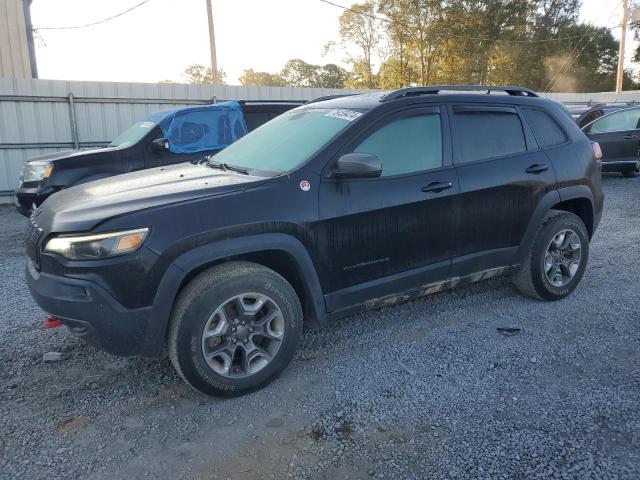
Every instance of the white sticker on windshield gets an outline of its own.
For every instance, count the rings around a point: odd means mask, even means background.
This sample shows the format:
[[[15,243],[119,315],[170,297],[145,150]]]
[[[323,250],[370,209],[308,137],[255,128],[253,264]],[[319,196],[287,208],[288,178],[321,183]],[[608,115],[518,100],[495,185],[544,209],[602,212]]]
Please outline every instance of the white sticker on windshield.
[[[362,116],[362,113],[356,111],[340,109],[334,109],[325,114],[324,116],[337,118],[351,122]]]
[[[140,128],[144,128],[146,129],[151,128],[155,126],[155,123],[150,121],[145,121],[140,124]]]

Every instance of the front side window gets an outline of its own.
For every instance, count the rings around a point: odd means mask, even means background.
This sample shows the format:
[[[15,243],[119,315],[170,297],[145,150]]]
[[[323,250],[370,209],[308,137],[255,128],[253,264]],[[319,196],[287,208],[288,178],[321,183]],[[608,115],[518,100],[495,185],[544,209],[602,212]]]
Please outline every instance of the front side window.
[[[468,162],[499,157],[525,152],[527,148],[522,124],[517,113],[505,110],[465,110],[456,111],[454,116],[457,136],[460,147],[461,158],[462,162]]]
[[[225,163],[243,168],[275,172],[288,172],[298,167],[318,151],[334,137],[362,115],[360,111],[337,109],[306,108],[291,110],[275,118],[246,135],[215,156],[215,162]]]
[[[640,108],[632,108],[623,110],[604,116],[592,123],[588,133],[606,133],[610,132],[634,130],[639,128],[640,120]]]
[[[382,161],[382,176],[390,176],[417,172],[442,167],[442,137],[440,115],[436,113],[431,113],[402,118],[394,120],[377,130],[362,142],[353,152],[358,153],[364,153],[376,155]]]

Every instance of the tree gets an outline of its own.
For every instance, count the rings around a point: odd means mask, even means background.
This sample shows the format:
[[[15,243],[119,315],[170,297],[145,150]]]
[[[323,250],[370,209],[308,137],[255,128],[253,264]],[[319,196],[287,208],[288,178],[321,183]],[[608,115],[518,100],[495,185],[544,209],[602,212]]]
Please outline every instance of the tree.
[[[349,73],[343,68],[334,64],[327,64],[316,70],[313,82],[313,86],[321,88],[344,88]]]
[[[348,73],[346,70],[334,64],[318,65],[310,64],[300,59],[291,59],[285,65],[279,75],[283,85],[294,87],[336,88],[344,88]]]
[[[241,85],[250,86],[248,85],[259,86],[283,86],[283,81],[279,74],[275,74],[266,72],[256,71],[247,68],[239,78]]]
[[[280,73],[258,72],[247,68],[239,79],[242,85],[273,86],[307,87],[322,88],[344,88],[348,73],[344,68],[334,64],[318,65],[310,64],[300,59],[290,59],[285,65]]]
[[[376,18],[376,3],[372,1],[367,1],[362,4],[354,4],[339,17],[339,31],[343,45],[354,44],[359,50],[359,55],[349,58],[349,62],[353,65],[355,71],[357,66],[358,71],[355,77],[351,78],[347,83],[364,88],[376,88],[376,83],[373,68],[373,57],[378,51],[381,39],[381,34],[379,22]]]
[[[211,68],[200,64],[194,64],[187,67],[184,72],[184,76],[188,83],[197,84],[212,84],[212,75]],[[225,85],[226,73],[222,69],[218,69],[218,81],[220,85]]]
[[[285,65],[280,74],[282,80],[284,85],[292,87],[310,87],[314,86],[314,82],[319,66],[310,64],[300,59],[290,59]]]
[[[349,55],[350,70],[346,85],[355,88],[392,88],[420,84],[517,84],[540,90],[612,90],[614,83],[618,43],[607,29],[579,23],[580,0],[370,0],[353,6],[341,15],[339,22],[341,45]],[[373,71],[374,58],[381,60],[378,71]],[[634,26],[640,38],[640,21]],[[640,46],[634,59],[640,62]],[[631,78],[626,75],[625,86],[631,82]]]

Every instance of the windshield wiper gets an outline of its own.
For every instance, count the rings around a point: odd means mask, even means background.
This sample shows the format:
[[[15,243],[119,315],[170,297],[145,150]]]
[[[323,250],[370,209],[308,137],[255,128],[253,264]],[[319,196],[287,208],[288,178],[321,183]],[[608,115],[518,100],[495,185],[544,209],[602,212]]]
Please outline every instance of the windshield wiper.
[[[229,170],[247,175],[249,175],[249,174],[248,170],[233,165],[225,164],[227,163],[215,162],[214,162],[210,160],[206,162],[208,166],[214,168],[219,168],[225,171]]]

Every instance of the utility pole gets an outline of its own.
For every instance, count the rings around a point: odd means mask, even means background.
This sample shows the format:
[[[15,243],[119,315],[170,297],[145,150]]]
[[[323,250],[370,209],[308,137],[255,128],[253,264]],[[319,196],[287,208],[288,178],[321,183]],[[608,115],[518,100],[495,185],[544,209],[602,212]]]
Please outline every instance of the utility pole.
[[[617,73],[616,82],[616,92],[617,94],[621,93],[623,85],[624,69],[625,44],[626,42],[626,33],[628,18],[628,0],[622,0],[622,10],[621,33],[619,47],[619,53]]]
[[[206,0],[207,8],[209,30],[211,62],[212,82],[213,86],[218,84],[218,74],[217,59],[215,37],[211,0]]]

